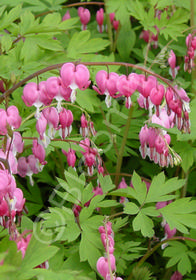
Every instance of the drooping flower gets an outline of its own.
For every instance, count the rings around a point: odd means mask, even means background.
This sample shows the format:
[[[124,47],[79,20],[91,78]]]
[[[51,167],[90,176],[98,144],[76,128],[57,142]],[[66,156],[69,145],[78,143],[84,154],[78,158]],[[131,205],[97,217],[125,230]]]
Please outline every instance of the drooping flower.
[[[182,280],[183,279],[183,275],[178,271],[175,271],[173,275],[171,276],[170,280]]]
[[[179,67],[180,66],[176,67],[176,56],[174,52],[172,51],[174,50],[171,50],[169,56],[168,61],[170,68],[169,72],[173,79],[175,79],[176,76],[178,72],[179,68]]]
[[[71,92],[70,98],[72,103],[74,103],[76,99],[76,89],[79,88],[80,90],[84,90],[90,85],[91,81],[89,81],[90,75],[88,68],[85,65],[81,64],[75,65],[72,63],[65,63],[62,67],[60,73],[64,87],[69,88],[71,88],[72,91]]]
[[[71,89],[63,86],[62,81],[60,77],[51,77],[47,79],[46,84],[46,88],[47,94],[51,100],[52,99],[55,98],[57,101],[58,102],[57,107],[57,111],[60,112],[61,108],[61,104],[62,100],[70,101]]]
[[[67,157],[67,161],[69,167],[70,166],[74,168],[75,167],[76,157],[75,152],[74,150],[70,148],[67,153],[65,150],[62,150],[63,154]]]
[[[90,20],[91,14],[90,16],[90,11],[88,9],[81,7],[79,7],[78,10],[78,15],[80,18],[80,20],[82,24],[82,30],[86,30],[87,29],[87,25]]]
[[[104,25],[103,27],[104,17],[104,12],[103,8],[101,8],[97,11],[96,16],[96,20],[98,24],[98,30],[101,34],[104,30]]]
[[[62,139],[64,139],[68,136],[69,136],[72,130],[73,116],[72,112],[69,110],[64,109],[66,108],[62,108],[61,112],[59,114],[59,135],[60,135]]]
[[[59,121],[59,115],[57,109],[54,107],[48,107],[46,108],[42,111],[43,115],[47,121],[47,122],[49,126],[48,135],[50,139],[53,139],[55,135],[56,131],[58,127]]]
[[[25,85],[23,89],[23,93],[22,98],[26,106],[31,107],[29,106],[34,106],[37,108],[36,117],[37,118],[39,118],[39,108],[43,105],[49,105],[52,101],[52,100],[48,95],[46,91],[46,83],[47,82],[43,81],[38,84],[33,82],[31,82]]]
[[[67,10],[62,19],[62,21],[63,21],[67,20],[71,18],[69,10]]]
[[[136,73],[132,73],[127,76],[129,77],[127,77],[124,75],[120,76],[118,80],[117,81],[117,86],[118,90],[121,95],[125,96],[126,100],[126,107],[129,109],[131,106],[131,97],[132,95],[136,90],[138,86],[138,75]]]
[[[84,114],[82,114],[81,118],[81,122],[80,133],[83,137],[87,137],[89,133],[88,124],[88,122]]]
[[[117,82],[119,78],[118,74],[114,72],[109,73],[105,72],[107,71],[101,70],[96,74],[96,82],[97,86],[93,86],[93,89],[101,95],[105,95],[106,96],[105,101],[107,107],[109,108],[111,105],[111,100],[112,98],[116,98],[122,95],[123,94],[117,94],[118,90],[117,86]]]
[[[41,165],[45,165],[47,162],[45,160],[45,151],[44,147],[40,144],[38,142],[36,138],[35,140],[34,138],[33,143],[32,151],[35,156],[39,161]]]

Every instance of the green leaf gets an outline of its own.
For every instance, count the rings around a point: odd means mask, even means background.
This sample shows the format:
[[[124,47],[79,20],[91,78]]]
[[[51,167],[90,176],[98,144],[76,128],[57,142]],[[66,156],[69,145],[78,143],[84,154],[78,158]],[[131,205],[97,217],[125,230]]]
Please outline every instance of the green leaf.
[[[137,196],[133,189],[134,188],[128,187],[127,188],[119,189],[116,190],[109,193],[109,195],[119,196],[123,196],[124,197],[133,199],[134,197],[136,200],[136,196]]]
[[[128,216],[124,218],[119,217],[121,218],[116,218],[114,222],[113,223],[112,227],[115,233],[116,232],[120,230],[120,229],[128,224]]]
[[[81,277],[87,276],[87,275],[89,276],[91,280],[96,280],[96,276],[94,272],[92,272],[92,268],[89,266],[88,262],[81,262],[80,259],[79,252],[79,248],[75,249],[75,253],[73,250],[73,248],[69,248],[71,249],[70,252],[68,250],[68,257],[64,263],[62,268],[64,269],[68,269],[72,271],[77,271]],[[83,278],[81,279],[83,280]]]
[[[71,167],[70,166],[67,172],[66,169],[64,173],[68,184],[69,184],[69,186],[73,188],[74,187],[79,188],[77,189],[82,190],[84,187],[85,183],[85,179],[84,174],[81,174],[78,178],[78,175],[76,171]]]
[[[78,188],[78,187],[76,184],[75,187],[72,187],[63,180],[59,178],[57,178],[58,181],[60,185],[61,186],[65,189],[67,193],[62,193],[57,190],[55,190],[56,193],[62,197],[64,201],[66,201],[64,200],[70,201],[74,203],[80,204],[81,201],[82,189]],[[70,199],[71,197],[71,201]]]
[[[99,182],[101,186],[103,193],[105,194],[111,190],[115,188],[115,186],[112,181],[110,176],[108,175],[104,176],[101,174],[99,174],[98,177]]]
[[[136,41],[136,37],[135,33],[132,28],[131,30],[130,22],[129,24],[123,25],[120,30],[118,35],[117,42],[117,49],[123,61],[125,61],[129,59],[131,51],[132,50],[134,46]],[[125,44],[126,38],[130,38],[129,39],[128,43]]]
[[[31,219],[23,215],[21,221],[21,230],[22,232],[26,230],[33,230],[33,223]]]
[[[50,212],[51,213],[41,213],[38,217],[44,218],[43,225],[46,230],[46,235],[51,236],[51,240],[55,241],[60,240],[71,242],[78,238],[81,232],[75,220],[75,217],[73,213],[72,209],[66,208],[67,207],[58,208],[60,207],[56,207],[54,208],[49,208]],[[52,230],[52,232],[50,231],[48,230]]]
[[[78,33],[74,33],[70,41],[67,49],[67,53],[68,57],[72,58],[77,59],[81,57],[81,55],[86,54],[98,52],[105,49],[109,44],[109,41],[98,38],[90,39],[90,31],[86,30]]]
[[[89,218],[97,207],[98,207],[99,203],[103,200],[105,196],[103,195],[99,195],[95,196],[91,199],[90,204],[88,207],[85,207],[81,210],[79,218],[80,218],[80,223],[82,223],[88,219],[89,219]]]
[[[196,213],[193,212],[196,212],[196,201],[190,201],[191,197],[185,197],[187,198],[182,198],[175,201],[166,206],[166,207],[159,209],[159,211],[163,216],[166,221],[169,225],[171,229],[175,228],[183,233],[187,234],[188,232],[187,228],[185,227],[188,227],[196,229]]]
[[[140,1],[136,0],[137,1],[132,1],[129,9],[132,16],[139,20],[143,20],[146,15],[146,13],[144,9],[144,6]]]
[[[152,220],[141,212],[139,212],[137,216],[134,218],[133,223],[133,227],[134,231],[138,231],[141,230],[142,235],[145,237],[152,237],[154,235],[154,231],[153,229],[154,225]]]
[[[178,178],[177,177],[170,179],[166,182],[165,181],[165,177],[163,172],[153,178],[152,182],[147,195],[146,200],[145,202],[147,203],[151,202],[166,201],[175,198],[175,196],[173,195],[167,195],[177,190],[183,186],[185,182],[185,180],[178,180]]]
[[[120,206],[120,204],[114,200],[106,200],[99,202],[97,205],[97,207],[104,208],[113,207]]]
[[[6,11],[0,21],[0,30],[2,30],[6,28],[17,19],[18,19],[20,15],[22,8],[21,10],[22,6],[20,5],[15,6],[13,9],[10,10],[8,14],[7,13]]]
[[[52,146],[58,148],[60,148],[68,152],[68,151],[70,148],[76,151],[84,151],[84,150],[80,145],[73,143],[61,141],[53,141],[49,144]],[[78,137],[77,139],[70,138],[70,140],[72,140],[81,141],[82,139],[82,137]]]
[[[84,189],[82,193],[82,197],[81,202],[83,205],[87,202],[94,196],[93,189],[92,183],[89,183]]]
[[[10,35],[6,33],[5,32],[1,38],[0,37],[1,42],[1,46],[2,52],[6,52],[9,51],[10,47],[11,49],[12,43],[12,39]]]
[[[33,14],[29,11],[25,11],[20,17],[21,22],[19,24],[20,32],[21,36],[25,36],[23,35],[28,34],[29,29],[33,26],[37,26],[39,24],[38,21],[35,21],[35,18]]]
[[[181,165],[185,173],[189,170],[189,168],[193,165],[194,159],[193,154],[194,156],[195,147],[193,147],[189,144],[191,143],[186,142],[182,141],[184,142],[177,142],[174,146],[174,150],[179,154],[182,159],[182,161]]]
[[[122,1],[114,0],[108,0],[106,4],[107,4],[107,12],[110,13],[115,12],[115,18],[120,21],[121,24],[124,25],[128,22],[129,22],[130,15],[130,11],[129,10],[131,2],[128,0],[120,0]]]
[[[37,36],[37,38],[35,35],[37,45],[41,48],[52,51],[56,51],[56,52],[60,51],[64,51],[64,49],[60,42],[57,40],[52,39],[54,38],[48,39],[41,36]]]
[[[168,20],[166,12],[165,14],[165,21],[160,20],[156,19],[156,24],[157,26],[160,30],[160,34],[163,34],[166,40],[168,40],[169,35],[172,39],[176,40],[177,36],[182,36],[181,32],[187,28],[187,25],[183,24],[188,22],[189,17],[189,13],[184,9],[178,8]],[[162,16],[161,17],[162,19]]]
[[[64,201],[68,201],[74,204],[80,205],[80,203],[81,203],[79,199],[82,197],[78,196],[78,191],[72,190],[74,191],[69,190],[71,191],[63,192],[59,191],[56,189],[53,191],[61,198],[61,202],[59,203],[55,201],[55,203],[53,199],[51,202],[50,200],[51,204],[58,205],[58,204],[62,205],[66,202]],[[65,188],[65,185],[64,186]]]
[[[22,255],[20,251],[18,253],[17,248],[17,246],[15,241],[13,241],[9,240],[9,236],[7,234],[7,236],[3,238],[0,242],[0,253],[6,253],[4,257],[4,264],[13,266],[17,266],[21,265],[22,259]],[[12,268],[11,269],[12,271]]]
[[[159,213],[155,206],[147,206],[149,207],[145,206],[141,209],[141,211],[142,213],[148,216],[156,217],[160,214]]]
[[[58,248],[54,246],[49,246],[43,242],[40,242],[38,239],[37,240],[35,235],[32,235],[31,239],[29,243],[26,251],[25,256],[21,265],[21,270],[17,273],[16,274],[18,278],[18,279],[22,279],[20,277],[23,272],[22,271],[28,270],[37,266],[41,264],[52,257],[54,255],[55,255],[58,250]]]
[[[65,280],[63,279],[70,280],[88,280],[92,279],[88,277],[86,275],[82,275],[82,274],[75,270],[65,270],[53,271],[49,269],[40,269],[42,268],[34,270],[33,269],[32,274],[25,275],[29,278],[27,279],[31,279],[29,277],[37,276],[36,277],[36,279],[49,280],[55,280],[53,279],[60,280]],[[23,279],[26,280],[27,278]]]
[[[134,203],[130,202],[127,202],[124,208],[124,213],[128,214],[133,215],[137,214],[140,210],[138,206]]]
[[[26,38],[24,43],[21,49],[21,59],[25,61],[23,62],[26,63],[30,61],[37,60],[39,57],[40,59],[42,54],[43,56],[44,51],[40,49],[40,48],[37,44],[35,36],[33,37],[28,37]],[[30,50],[32,51],[29,51]]]
[[[6,7],[5,5],[3,6],[1,6],[0,9],[0,17],[1,17]],[[2,4],[1,3],[1,5],[2,5]]]
[[[139,175],[134,171],[132,178],[132,183],[134,188],[133,189],[134,196],[137,201],[141,204],[143,204],[146,198],[147,191],[146,184],[143,182],[142,181]]]
[[[85,91],[79,90],[77,90],[77,96],[76,103],[82,107],[83,108],[90,112],[94,112],[95,111],[94,107],[98,107],[102,105],[101,104],[100,100],[95,93],[95,91],[90,89],[86,89]]]
[[[182,244],[181,242],[175,241],[170,241],[169,244],[169,246],[164,249],[163,257],[169,257],[170,259],[167,264],[167,267],[170,267],[175,265],[178,264],[177,266],[177,270],[183,275],[187,273],[187,272],[191,272],[191,263],[189,257],[189,251],[186,245]]]
[[[101,256],[101,254],[97,246],[99,243],[99,247],[101,246],[100,237],[98,230],[96,231],[98,232],[94,232],[87,230],[89,231],[84,231],[82,234],[79,251],[80,255],[80,259],[82,262],[87,260],[92,268],[95,269],[96,269],[96,265],[97,261]]]

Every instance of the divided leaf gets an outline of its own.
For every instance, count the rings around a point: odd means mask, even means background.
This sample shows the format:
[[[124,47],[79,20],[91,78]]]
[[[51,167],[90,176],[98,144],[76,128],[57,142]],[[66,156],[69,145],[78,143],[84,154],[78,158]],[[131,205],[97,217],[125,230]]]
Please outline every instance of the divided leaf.
[[[172,178],[165,182],[165,176],[163,172],[153,178],[153,179],[148,192],[145,203],[165,201],[171,200],[171,199],[175,198],[175,195],[174,195],[169,194],[177,190],[183,186],[185,182],[185,180],[180,180],[176,177]]]
[[[191,228],[196,229],[196,200],[190,201],[191,197],[185,197],[187,198],[182,198],[175,201],[166,206],[166,207],[159,209],[159,211],[163,216],[163,217],[169,225],[171,229],[175,228],[181,232],[187,234],[188,232],[187,227]]]
[[[167,267],[171,267],[177,264],[177,270],[183,275],[191,272],[192,267],[190,259],[192,251],[191,253],[187,247],[187,246],[180,242],[176,241],[170,241],[169,244],[169,246],[164,249],[163,255],[164,257],[168,257],[170,258],[167,264]]]
[[[74,34],[71,39],[67,48],[67,53],[68,57],[76,59],[81,58],[82,55],[91,53],[95,53],[105,49],[109,44],[109,42],[108,40],[104,40],[100,38],[96,38],[90,39],[90,31],[86,30],[78,33],[79,32],[74,33]]]
[[[133,223],[133,227],[134,231],[137,231],[141,230],[142,235],[145,237],[152,237],[154,235],[154,231],[153,229],[154,225],[152,220],[147,216],[141,212],[139,212],[137,216],[134,218]]]

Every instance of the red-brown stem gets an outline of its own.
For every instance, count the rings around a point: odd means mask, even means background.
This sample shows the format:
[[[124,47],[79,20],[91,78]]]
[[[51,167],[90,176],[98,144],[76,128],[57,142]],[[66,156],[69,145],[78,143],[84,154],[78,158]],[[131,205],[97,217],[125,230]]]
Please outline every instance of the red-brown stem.
[[[97,6],[102,5],[104,5],[104,2],[95,2],[91,1],[93,2],[82,2],[76,3],[65,5],[64,4],[63,8],[67,8],[79,6],[92,5],[99,5]]]
[[[61,7],[62,9],[75,7],[80,6],[92,5],[96,5],[101,6],[99,5],[104,5],[104,3],[102,2],[79,2],[77,3],[71,3],[73,4],[64,5]],[[43,16],[53,12],[56,12],[52,10],[51,11],[47,11],[39,14],[35,16],[35,18]]]
[[[174,92],[178,95],[178,94],[173,86],[171,85],[169,80],[151,71],[146,69],[143,67],[129,63],[119,62],[82,62],[82,64],[88,66],[92,66],[96,65],[97,66],[102,66],[111,65],[128,67],[137,69],[148,74],[153,76],[159,79],[172,88]],[[64,63],[61,63],[57,64],[51,65],[36,72],[30,75],[18,83],[16,84],[11,88],[7,90],[4,94],[0,96],[0,105],[6,97],[7,97],[18,88],[24,85],[25,83],[39,75],[48,71],[49,71],[60,68]]]

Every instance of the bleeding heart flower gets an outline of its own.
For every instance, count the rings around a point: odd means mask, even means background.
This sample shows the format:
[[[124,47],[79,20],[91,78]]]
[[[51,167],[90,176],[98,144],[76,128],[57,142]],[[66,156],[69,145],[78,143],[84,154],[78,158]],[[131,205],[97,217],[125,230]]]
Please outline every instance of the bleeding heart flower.
[[[75,65],[72,63],[67,63],[63,65],[60,72],[62,80],[64,87],[69,88],[67,87],[71,88],[72,91],[70,96],[72,104],[74,101],[75,103],[76,97],[76,89],[79,88],[80,90],[84,90],[89,86],[91,82],[89,81],[90,75],[88,68],[85,65],[81,64]]]

